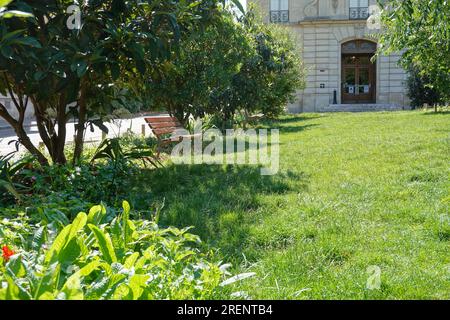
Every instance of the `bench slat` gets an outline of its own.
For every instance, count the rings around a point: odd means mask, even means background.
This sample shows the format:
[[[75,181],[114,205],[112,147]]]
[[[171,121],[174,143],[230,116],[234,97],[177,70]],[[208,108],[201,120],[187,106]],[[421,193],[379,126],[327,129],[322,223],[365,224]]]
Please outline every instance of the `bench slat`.
[[[153,131],[157,136],[165,134],[170,134],[174,132],[177,128],[171,127],[173,128],[165,128],[157,129],[153,129]]]
[[[159,139],[161,135],[174,133],[177,129],[183,129],[179,121],[174,117],[162,116],[164,117],[148,117],[144,119],[152,130],[155,136]],[[174,138],[174,141],[178,141],[180,138]],[[173,140],[171,138],[163,140]]]
[[[179,127],[176,123],[172,122],[160,122],[156,123],[152,123],[150,124],[151,128],[156,129],[160,128],[175,127]]]
[[[178,119],[177,119],[174,117],[148,117],[144,119],[147,123],[151,123],[166,122],[172,122],[179,123]]]

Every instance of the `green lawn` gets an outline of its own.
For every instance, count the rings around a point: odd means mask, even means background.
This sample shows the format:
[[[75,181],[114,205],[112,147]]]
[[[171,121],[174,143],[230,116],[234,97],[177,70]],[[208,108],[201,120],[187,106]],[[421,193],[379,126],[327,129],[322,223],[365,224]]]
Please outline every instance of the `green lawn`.
[[[180,226],[195,225],[193,232],[199,234],[208,244],[218,247],[225,259],[235,265],[233,272],[256,272],[257,276],[244,282],[235,289],[247,292],[250,297],[261,299],[383,299],[450,298],[450,229],[449,204],[443,201],[450,193],[450,113],[437,114],[420,112],[391,112],[393,113],[313,114],[286,117],[270,126],[281,130],[280,173],[272,177],[261,177],[258,168],[249,166],[170,166],[144,175],[138,188],[145,188],[153,194],[155,200],[166,199],[160,222]],[[381,290],[366,289],[367,268],[374,265],[381,269]]]

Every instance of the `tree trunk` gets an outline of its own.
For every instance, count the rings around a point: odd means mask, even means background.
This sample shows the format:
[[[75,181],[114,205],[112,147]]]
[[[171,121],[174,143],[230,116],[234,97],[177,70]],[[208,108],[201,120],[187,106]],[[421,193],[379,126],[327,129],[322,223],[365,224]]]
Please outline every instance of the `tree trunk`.
[[[73,159],[73,164],[76,164],[80,160],[83,150],[85,126],[87,114],[86,88],[85,81],[81,80],[79,104],[79,108],[78,123],[76,129],[75,143],[75,147]]]
[[[32,155],[36,157],[39,163],[44,166],[48,166],[49,165],[48,161],[41,151],[40,151],[34,146],[23,127],[23,126],[19,125],[19,126],[14,128],[15,131],[19,139],[19,141]]]
[[[32,143],[23,127],[23,123],[16,120],[9,114],[4,106],[0,104],[0,117],[7,121],[14,130],[19,139],[19,142],[38,160],[41,165],[46,166],[48,165],[48,161],[44,155]]]
[[[55,159],[57,163],[62,164],[66,164],[67,161],[64,153],[64,149],[66,140],[66,126],[67,122],[66,111],[66,107],[67,103],[65,94],[61,94],[58,106],[57,115],[58,132],[57,137],[58,137],[56,146],[55,147]]]
[[[44,114],[41,104],[32,96],[30,98],[33,104],[34,108],[34,112],[36,120],[36,122],[39,134],[51,157],[52,157],[53,160],[53,151],[52,142],[49,136],[45,126],[45,121],[46,121],[43,114]]]

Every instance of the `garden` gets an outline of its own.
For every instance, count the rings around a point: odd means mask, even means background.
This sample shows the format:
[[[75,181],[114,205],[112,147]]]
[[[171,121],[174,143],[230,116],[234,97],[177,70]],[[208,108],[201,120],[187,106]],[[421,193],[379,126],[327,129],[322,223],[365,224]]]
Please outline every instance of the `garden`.
[[[444,106],[449,100],[449,48],[426,33],[435,31],[432,16],[449,12],[448,2],[437,1],[427,11],[408,2],[398,4],[396,14],[423,33],[399,35],[399,28],[387,13],[383,16],[389,32],[383,38],[386,52],[417,45],[416,52],[407,51],[402,62],[411,72],[409,86],[418,110],[425,103],[435,106],[435,110],[285,115],[285,107],[305,85],[307,74],[293,36],[281,26],[263,23],[256,9],[243,9],[239,1],[145,1],[141,3],[117,0],[93,1],[67,12],[72,0],[45,1],[0,0],[0,93],[11,96],[14,113],[0,102],[0,117],[15,131],[16,143],[27,150],[0,155],[0,300],[55,300],[306,299],[448,299],[450,220],[450,110]],[[234,129],[279,130],[279,171],[273,175],[261,175],[261,164],[176,164],[169,157],[174,144],[162,145],[156,136],[128,132],[92,145],[85,143],[86,132],[95,128],[107,132],[107,122],[146,112],[170,114],[191,134]],[[25,127],[25,115],[31,110],[42,143],[35,145]],[[74,124],[75,136],[69,137],[66,126]],[[430,18],[418,24],[418,11]],[[448,39],[450,34],[443,32],[440,39]]]

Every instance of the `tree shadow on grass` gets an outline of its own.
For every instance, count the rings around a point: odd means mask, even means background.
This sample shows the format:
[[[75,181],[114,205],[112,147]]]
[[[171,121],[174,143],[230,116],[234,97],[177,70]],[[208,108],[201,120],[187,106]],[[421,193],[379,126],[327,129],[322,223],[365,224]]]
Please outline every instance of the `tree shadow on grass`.
[[[274,121],[274,123],[286,124],[303,121],[307,121],[316,119],[321,118],[328,117],[328,115],[320,114],[310,114],[306,116],[304,115],[299,115],[291,116],[284,118],[279,119]]]
[[[266,127],[272,128],[276,128],[283,125],[296,123],[303,122],[307,122],[311,120],[315,120],[321,118],[328,117],[328,115],[318,114],[311,114],[307,115],[293,115],[284,117],[277,119],[265,119],[261,120],[257,126],[257,127],[268,128]]]
[[[427,116],[438,115],[450,115],[450,110],[444,110],[446,111],[428,112],[421,114]]]
[[[297,192],[307,188],[308,184],[304,174],[299,174],[295,172],[279,173],[273,176],[261,176],[258,166],[224,166],[203,164],[201,165],[172,165],[156,170],[148,170],[143,172],[138,181],[142,192],[151,194],[153,201],[161,201],[165,198],[165,206],[161,213],[160,223],[165,226],[170,225],[180,227],[195,226],[193,233],[198,234],[203,240],[212,245],[220,248],[223,253],[230,255],[239,256],[245,246],[249,227],[257,221],[261,205],[261,195],[283,194],[294,188]]]
[[[317,124],[304,124],[306,125],[292,126],[282,126],[278,129],[280,129],[280,132],[289,133],[295,133],[304,131],[314,127],[320,126]]]

